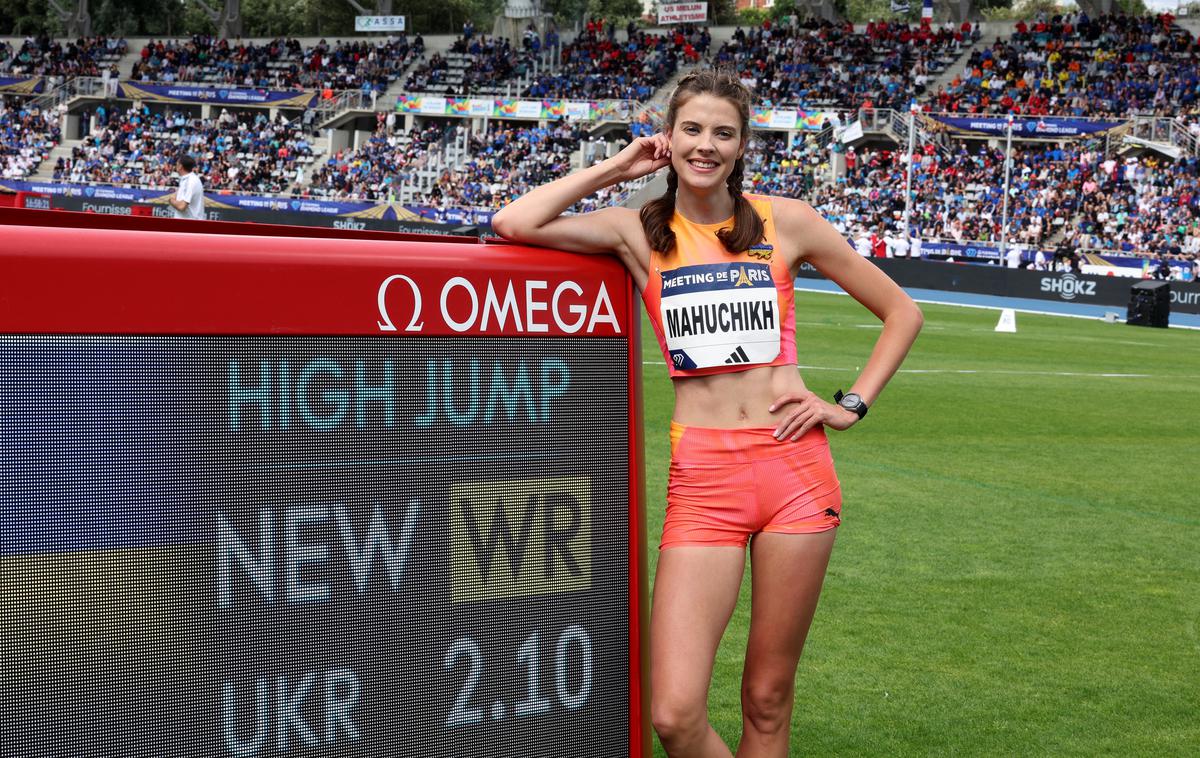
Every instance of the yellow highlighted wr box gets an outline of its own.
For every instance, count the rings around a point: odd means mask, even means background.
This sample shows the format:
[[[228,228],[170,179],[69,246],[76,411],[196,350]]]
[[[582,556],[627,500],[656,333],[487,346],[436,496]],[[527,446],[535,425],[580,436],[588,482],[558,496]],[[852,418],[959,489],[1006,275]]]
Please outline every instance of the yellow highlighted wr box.
[[[461,602],[561,593],[590,589],[591,583],[591,516],[592,482],[588,476],[577,476],[461,483],[450,487],[451,525],[452,601]]]

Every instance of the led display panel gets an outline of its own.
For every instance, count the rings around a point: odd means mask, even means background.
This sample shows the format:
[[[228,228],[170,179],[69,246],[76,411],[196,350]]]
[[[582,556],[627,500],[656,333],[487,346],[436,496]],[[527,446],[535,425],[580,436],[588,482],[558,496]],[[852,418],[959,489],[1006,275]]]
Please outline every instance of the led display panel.
[[[556,303],[554,275],[544,272],[546,313],[537,314],[542,288],[510,287],[525,323],[480,327],[491,285],[500,307],[514,277],[451,276],[409,265],[401,293],[389,293],[396,261],[359,270],[369,322],[356,334],[263,334],[261,300],[240,335],[225,326],[203,335],[197,323],[98,334],[31,331],[36,316],[9,317],[0,339],[0,604],[4,657],[0,686],[4,756],[620,756],[640,753],[637,717],[636,518],[627,292],[612,298],[613,323],[590,336],[555,327],[530,335],[538,319],[572,327],[566,296],[595,291],[578,273]],[[306,281],[306,265],[289,261],[281,278]],[[34,295],[0,294],[26,314]],[[120,318],[152,320],[153,310],[134,307]],[[330,309],[348,296],[333,277]],[[465,328],[473,294],[478,292],[474,326]],[[268,320],[287,328],[286,311]]]

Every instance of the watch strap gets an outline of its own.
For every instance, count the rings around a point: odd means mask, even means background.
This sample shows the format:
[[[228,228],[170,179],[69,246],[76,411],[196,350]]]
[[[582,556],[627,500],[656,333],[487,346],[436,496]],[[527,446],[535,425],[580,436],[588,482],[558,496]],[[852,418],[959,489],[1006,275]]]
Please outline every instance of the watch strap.
[[[844,408],[853,412],[858,416],[860,420],[865,417],[869,409],[866,403],[860,399],[857,405],[853,407],[849,407],[840,403],[846,394],[840,389],[835,392],[834,397],[835,403]]]

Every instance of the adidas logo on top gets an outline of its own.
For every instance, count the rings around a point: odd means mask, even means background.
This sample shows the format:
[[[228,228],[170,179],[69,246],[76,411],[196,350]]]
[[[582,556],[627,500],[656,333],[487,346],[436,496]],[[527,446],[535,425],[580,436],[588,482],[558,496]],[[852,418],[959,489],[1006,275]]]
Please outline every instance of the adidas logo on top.
[[[726,364],[750,363],[750,361],[742,346],[738,346],[736,350],[723,362]]]

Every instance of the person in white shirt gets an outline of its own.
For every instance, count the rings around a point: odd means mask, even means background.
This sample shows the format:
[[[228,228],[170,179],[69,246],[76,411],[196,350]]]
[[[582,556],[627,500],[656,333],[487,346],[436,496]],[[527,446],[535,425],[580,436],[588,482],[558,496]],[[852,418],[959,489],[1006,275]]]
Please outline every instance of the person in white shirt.
[[[1020,267],[1022,251],[1019,245],[1014,244],[1010,240],[1010,245],[1006,253],[1006,262],[1008,268],[1016,268]]]
[[[884,233],[885,256],[888,258],[893,258],[894,254],[896,239],[896,235],[890,230]]]
[[[865,258],[870,258],[872,255],[872,248],[870,236],[864,229],[859,229],[855,242],[855,248],[859,255]]]
[[[1047,267],[1045,254],[1042,250],[1038,249],[1035,253],[1033,265],[1033,269],[1039,271],[1045,271]]]
[[[907,258],[909,255],[909,242],[903,234],[897,234],[894,238],[892,244],[892,257],[899,258]]]
[[[176,218],[180,218],[201,220],[205,219],[204,206],[204,194],[202,180],[194,173],[195,159],[189,155],[183,155],[177,160],[176,168],[180,176],[180,182],[175,197],[167,201],[174,210]]]

